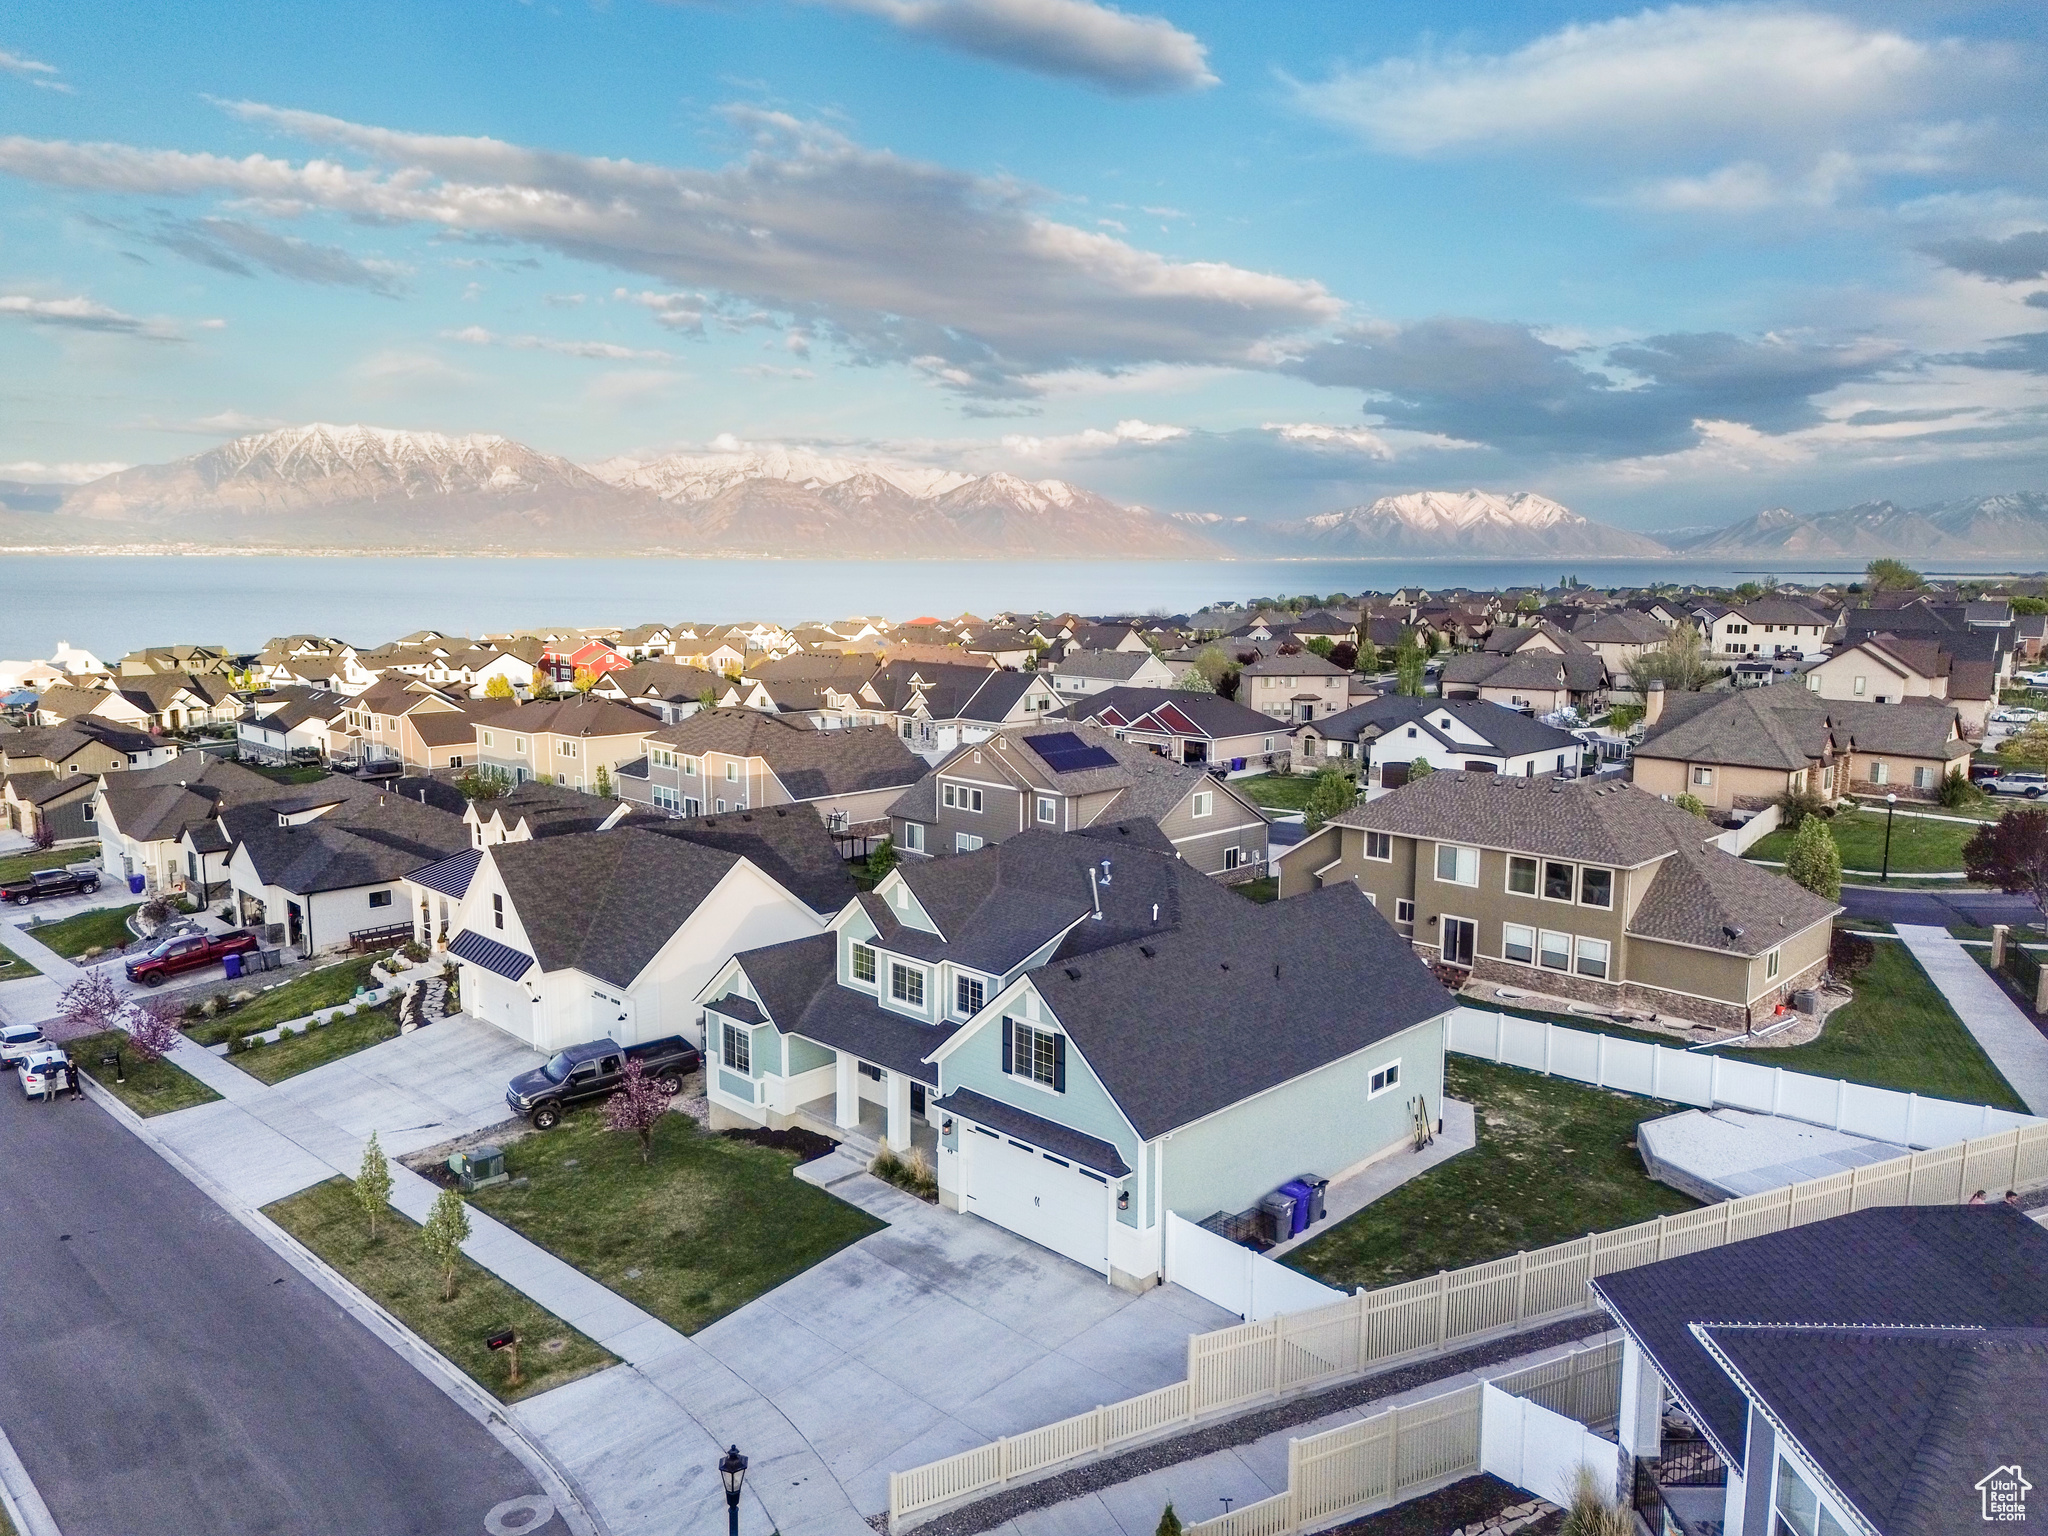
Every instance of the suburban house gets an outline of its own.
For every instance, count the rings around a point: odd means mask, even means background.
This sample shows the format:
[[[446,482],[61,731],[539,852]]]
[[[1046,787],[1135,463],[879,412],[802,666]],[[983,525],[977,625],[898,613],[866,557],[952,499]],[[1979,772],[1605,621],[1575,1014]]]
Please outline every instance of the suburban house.
[[[349,695],[325,689],[286,687],[255,696],[250,702],[249,712],[237,721],[238,753],[277,764],[289,763],[295,754],[311,753],[323,758],[338,754],[349,729],[347,717],[357,702]]]
[[[562,785],[531,780],[515,785],[496,798],[471,802],[459,813],[468,827],[471,846],[479,848],[505,842],[525,841],[573,832],[607,830],[633,814],[631,803],[608,799]]]
[[[37,709],[39,723],[52,726],[83,717],[101,719],[114,726],[153,733],[179,732],[203,725],[232,721],[242,712],[224,677],[198,677],[176,673],[115,677],[104,687],[58,686],[40,694]]]
[[[1636,609],[1622,608],[1581,617],[1570,631],[1570,635],[1600,656],[1614,688],[1633,689],[1630,673],[1631,664],[1643,655],[1669,644],[1672,626],[1648,613]]]
[[[1419,953],[1482,980],[1614,1008],[1645,1009],[1699,1022],[1743,1027],[1772,1017],[1792,991],[1813,986],[1827,964],[1832,919],[1841,909],[1783,877],[1714,847],[1719,828],[1626,784],[1444,770],[1343,813],[1277,857],[1282,898],[1343,882],[1357,885]]]
[[[1999,687],[1995,660],[1989,654],[1975,658],[1959,657],[1933,638],[1903,638],[1889,633],[1872,635],[1808,664],[1802,674],[1807,687],[1824,699],[1885,704],[1918,697],[1946,701],[1956,708],[1963,731],[1972,738],[1982,738]]]
[[[943,1207],[980,1216],[1135,1290],[1159,1283],[1167,1212],[1195,1221],[1248,1209],[1275,1186],[1306,1171],[1336,1179],[1410,1143],[1415,1120],[1440,1114],[1446,993],[1354,891],[1322,890],[1291,903],[1251,904],[1207,881],[1142,823],[1070,835],[1030,831],[963,859],[902,865],[838,912],[825,933],[734,954],[701,992],[713,1124],[804,1128],[933,1155]],[[1247,1020],[1257,1020],[1258,1050],[1223,1044]]]
[[[1130,687],[1093,694],[1068,706],[1064,718],[1090,722],[1109,729],[1117,738],[1152,748],[1174,762],[1203,767],[1218,775],[1243,775],[1287,770],[1288,736],[1282,723],[1214,693]]]
[[[2005,1205],[1875,1206],[1594,1277],[1591,1291],[1623,1333],[1619,1441],[1630,1500],[1661,1529],[1716,1530],[1731,1536],[1940,1536],[2026,1520],[2029,1468],[2048,1466],[2048,1297],[2048,1232]]]
[[[573,789],[595,790],[601,769],[609,779],[621,764],[642,755],[645,737],[661,724],[656,715],[617,701],[579,696],[560,700],[519,704],[473,720],[475,761],[480,769],[506,778],[517,784],[544,777]]]
[[[1584,713],[1593,712],[1604,698],[1608,683],[1606,663],[1594,648],[1548,622],[1518,627],[1498,626],[1488,634],[1483,650],[1451,656],[1442,665],[1439,679],[1441,694],[1446,699],[1476,699],[1541,717],[1569,708]]]
[[[1891,634],[1903,638],[1933,639],[1959,658],[1990,661],[1999,679],[2011,677],[2018,638],[2016,619],[2007,601],[1945,602],[1917,594],[1894,605],[1856,607],[1844,610],[1841,616],[1842,638],[1851,645],[1873,634]],[[1874,601],[1891,596],[1880,593]]]
[[[919,753],[947,752],[967,743],[984,740],[1001,728],[1037,719],[1060,709],[1064,703],[1044,673],[1007,671],[984,666],[893,661],[883,664],[839,712],[848,723],[887,723]]]
[[[1067,628],[1067,632],[1050,648],[1055,656],[1066,658],[1085,652],[1121,652],[1128,653],[1149,652],[1150,648],[1134,627],[1127,623],[1077,623]]]
[[[1028,830],[1069,831],[1143,819],[1160,829],[1172,849],[1199,871],[1228,879],[1248,878],[1262,872],[1268,850],[1268,824],[1256,805],[1235,788],[1204,771],[1171,762],[1151,749],[1118,740],[1109,730],[1079,722],[1049,721],[1039,726],[1008,729],[986,741],[959,749],[889,807],[893,843],[899,854],[938,858],[970,852]]]
[[[465,1010],[544,1052],[607,1035],[623,1046],[676,1034],[701,1039],[699,994],[736,951],[817,934],[852,894],[852,883],[818,817],[794,808],[692,822],[673,822],[494,845],[415,874],[414,893],[460,882],[448,951],[458,963]]]
[[[6,773],[0,780],[0,827],[34,837],[47,833],[58,842],[89,840],[98,836],[93,817],[98,778],[91,775],[61,775],[44,770]]]
[[[415,769],[474,767],[478,760],[477,725],[517,707],[510,701],[467,697],[458,685],[437,685],[402,674],[380,680],[352,700],[348,706],[341,754],[366,764],[393,762]]]
[[[622,766],[613,782],[620,798],[642,810],[683,817],[788,804],[807,804],[836,832],[886,821],[889,806],[928,769],[889,726],[878,725],[821,731],[802,715],[787,716],[742,709],[699,711],[678,724],[661,727],[646,738],[646,756]]]
[[[1349,703],[1349,673],[1312,652],[1266,654],[1240,665],[1236,701],[1271,719],[1298,723],[1341,712]]]
[[[1789,599],[1768,597],[1729,608],[1714,607],[1704,612],[1704,633],[1709,653],[1717,658],[1761,657],[1767,659],[1802,659],[1825,650],[1833,623],[1828,616]]]
[[[1712,808],[1760,808],[1790,793],[1812,793],[1835,799],[1857,792],[1933,799],[1946,775],[1966,771],[1972,751],[1954,707],[1936,698],[1909,698],[1893,705],[1832,700],[1801,687],[1787,685],[1728,692],[1667,694],[1654,684],[1646,696],[1645,735],[1633,753],[1633,778],[1637,787],[1670,799],[1687,792]]]
[[[109,877],[125,880],[140,874],[154,894],[182,889],[193,869],[189,867],[182,841],[188,827],[213,820],[226,807],[290,798],[305,799],[319,793],[348,794],[362,791],[354,782],[337,777],[312,786],[286,786],[227,760],[197,752],[183,752],[158,767],[102,776],[96,790],[91,818],[100,841],[100,862]]]
[[[0,731],[0,774],[47,772],[63,778],[85,778],[101,774],[156,767],[177,757],[178,748],[148,734],[116,726],[97,716],[81,716],[63,724]]]
[[[112,670],[122,679],[164,674],[226,674],[234,670],[234,663],[223,647],[189,644],[178,644],[164,647],[147,647],[123,656]]]
[[[1174,665],[1163,661],[1140,641],[1137,649],[1074,650],[1052,666],[1049,674],[1055,689],[1063,695],[1083,696],[1121,687],[1150,688],[1172,688],[1186,668],[1186,664]]]
[[[275,637],[263,646],[248,669],[252,683],[259,688],[300,687],[355,694],[375,682],[379,674],[373,664],[366,664],[355,648],[336,638],[311,635]]]
[[[566,687],[575,682],[579,674],[601,677],[613,672],[625,670],[634,663],[608,640],[594,638],[586,639],[579,636],[555,641],[544,646],[538,668],[560,687]]]
[[[1375,699],[1295,729],[1294,769],[1309,774],[1336,763],[1355,774],[1367,790],[1391,790],[1407,783],[1414,764],[1420,760],[1432,767],[1533,776],[1579,769],[1584,751],[1582,743],[1568,732],[1501,705],[1471,699],[1428,699],[1394,695]]]
[[[682,666],[663,660],[650,660],[607,673],[592,689],[590,696],[630,703],[653,712],[663,723],[672,724],[695,713],[708,692],[716,705],[737,701],[736,685],[729,678],[693,667]]]

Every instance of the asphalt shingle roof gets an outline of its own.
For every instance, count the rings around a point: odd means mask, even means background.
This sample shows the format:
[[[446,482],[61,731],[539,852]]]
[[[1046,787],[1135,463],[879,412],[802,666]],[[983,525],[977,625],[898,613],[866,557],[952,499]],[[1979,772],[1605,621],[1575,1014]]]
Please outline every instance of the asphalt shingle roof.
[[[1635,750],[1636,757],[1798,771],[1823,758],[1830,748],[1948,761],[1969,756],[1971,749],[1959,734],[1955,709],[1939,699],[1923,699],[1884,704],[1824,699],[1804,687],[1778,685],[1723,693],[1678,693],[1667,698],[1664,716]]]
[[[1442,712],[1481,736],[1497,755],[1513,757],[1548,751],[1578,752],[1579,742],[1568,732],[1501,705],[1478,700],[1422,699],[1393,695],[1376,698],[1311,723],[1314,733],[1327,739],[1367,741],[1413,724],[1451,749],[1483,751],[1438,730],[1429,721]]]
[[[966,1088],[956,1088],[932,1106],[942,1113],[955,1113],[978,1124],[985,1125],[1112,1178],[1120,1178],[1131,1171],[1114,1146],[1099,1139]]]
[[[261,880],[296,895],[346,889],[400,879],[425,866],[436,863],[469,844],[468,831],[460,819],[436,808],[394,796],[367,796],[350,799],[328,813],[288,826],[278,822],[282,804],[242,805],[220,813],[228,837],[246,851]]]
[[[1116,687],[1078,699],[1062,713],[1068,719],[1098,721],[1113,710],[1124,725],[1132,725],[1149,715],[1172,734],[1209,740],[1250,735],[1275,735],[1285,724],[1249,707],[1211,693],[1162,688]],[[1192,730],[1166,716],[1168,710],[1183,716]]]
[[[785,717],[747,709],[704,710],[679,723],[653,732],[647,740],[693,755],[715,752],[763,760],[793,800],[806,801],[830,796],[904,787],[915,783],[927,771],[925,762],[906,746],[891,727],[876,725],[818,731],[800,717]]]
[[[656,818],[632,825],[662,837],[675,838],[744,857],[817,913],[837,913],[856,892],[855,884],[831,836],[814,810],[801,806],[784,806],[690,818]]]

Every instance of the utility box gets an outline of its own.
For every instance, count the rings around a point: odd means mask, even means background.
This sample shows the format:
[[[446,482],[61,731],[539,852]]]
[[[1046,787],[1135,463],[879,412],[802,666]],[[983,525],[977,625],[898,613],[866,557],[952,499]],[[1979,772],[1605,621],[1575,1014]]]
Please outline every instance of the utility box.
[[[446,1165],[457,1180],[463,1192],[469,1193],[481,1188],[510,1181],[504,1167],[504,1154],[501,1148],[491,1145],[481,1145],[466,1153],[457,1153],[448,1158]]]

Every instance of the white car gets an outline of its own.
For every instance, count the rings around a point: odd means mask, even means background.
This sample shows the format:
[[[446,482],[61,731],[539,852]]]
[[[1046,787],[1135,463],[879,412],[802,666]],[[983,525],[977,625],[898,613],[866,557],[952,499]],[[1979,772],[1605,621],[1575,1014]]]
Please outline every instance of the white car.
[[[1992,794],[2020,796],[2030,799],[2038,799],[2048,792],[2048,774],[2037,772],[2006,772],[1981,782],[1979,787]]]
[[[0,1027],[0,1070],[13,1065],[27,1056],[33,1049],[50,1044],[37,1024],[9,1024]]]
[[[67,1056],[62,1047],[46,1045],[27,1054],[17,1065],[17,1073],[26,1098],[52,1097],[70,1085],[66,1066]]]

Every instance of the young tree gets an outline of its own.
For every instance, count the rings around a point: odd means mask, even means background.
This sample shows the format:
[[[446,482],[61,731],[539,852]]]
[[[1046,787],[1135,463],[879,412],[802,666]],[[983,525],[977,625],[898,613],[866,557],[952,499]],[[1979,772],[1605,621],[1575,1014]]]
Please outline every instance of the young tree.
[[[1305,826],[1312,834],[1333,817],[1354,807],[1357,801],[1357,785],[1355,780],[1339,767],[1324,767],[1317,773],[1305,805]]]
[[[1962,850],[1966,869],[1972,882],[1994,885],[2009,894],[2028,895],[2043,914],[2048,917],[2048,809],[2030,807],[2008,811],[1998,820],[1983,824]]]
[[[1365,634],[1365,627],[1361,625],[1354,666],[1358,671],[1369,675],[1378,673],[1386,667],[1386,661],[1381,652]]]
[[[625,1065],[621,1084],[603,1104],[603,1113],[606,1129],[623,1134],[632,1134],[638,1137],[643,1164],[650,1160],[652,1135],[661,1118],[670,1108],[669,1095],[657,1079],[647,1074],[639,1061],[629,1059]]]
[[[577,693],[587,696],[597,684],[599,680],[599,674],[592,669],[579,667],[574,670],[572,686]]]
[[[1334,642],[1325,636],[1315,636],[1305,642],[1305,650],[1324,659],[1329,659],[1334,648]]]
[[[1348,671],[1353,670],[1358,666],[1359,656],[1357,647],[1349,641],[1339,641],[1329,648],[1326,658],[1335,665]]]
[[[1840,852],[1826,821],[1818,816],[1807,816],[1800,822],[1787,856],[1786,873],[1794,881],[1815,894],[1832,901],[1839,899],[1842,882],[1842,864]]]
[[[170,1053],[183,1039],[174,1004],[162,999],[153,999],[130,1007],[127,1023],[131,1047],[144,1063],[153,1063]]]
[[[509,787],[506,777],[501,773],[480,769],[471,769],[456,781],[455,786],[466,799],[472,802],[487,802],[502,797]]]
[[[1716,675],[1717,671],[1707,654],[1703,638],[1693,625],[1682,623],[1672,629],[1666,642],[1629,662],[1628,671],[1636,691],[1645,691],[1651,681],[1662,681],[1668,691],[1697,691]]]
[[[455,1291],[457,1271],[463,1245],[471,1234],[465,1205],[458,1190],[450,1188],[441,1190],[420,1235],[430,1256],[443,1271],[444,1301],[452,1301]]]
[[[393,1181],[377,1134],[374,1130],[365,1148],[353,1189],[354,1196],[366,1215],[371,1239],[376,1240],[378,1219],[389,1203]]]
[[[700,708],[707,710],[717,707],[717,701],[715,691],[707,686],[699,695],[698,702]]]
[[[600,763],[595,777],[594,790],[598,797],[609,799],[614,797],[614,787],[608,767]]]
[[[515,698],[515,692],[509,680],[501,674],[492,676],[487,683],[484,690],[484,696],[489,699],[498,700],[510,700]]]
[[[1410,784],[1435,772],[1435,766],[1427,759],[1420,756],[1410,762],[1408,777]]]
[[[1411,640],[1402,646],[1396,657],[1397,691],[1402,697],[1422,697],[1425,691],[1426,663],[1425,652]]]
[[[104,968],[86,971],[60,995],[58,1005],[60,1018],[92,1032],[106,1030],[124,1022],[129,1008],[128,999]]]
[[[1188,665],[1173,685],[1176,690],[1198,693],[1215,693],[1215,687],[1198,665]]]
[[[1183,1536],[1184,1527],[1176,1513],[1173,1504],[1169,1501],[1165,1507],[1156,1529],[1155,1536]]]
[[[1925,581],[1921,573],[1899,560],[1887,557],[1871,560],[1866,567],[1865,587],[1872,593],[1887,590],[1915,590],[1925,586]]]
[[[865,863],[865,871],[871,883],[877,883],[893,869],[899,859],[892,838],[885,838],[870,850]]]

